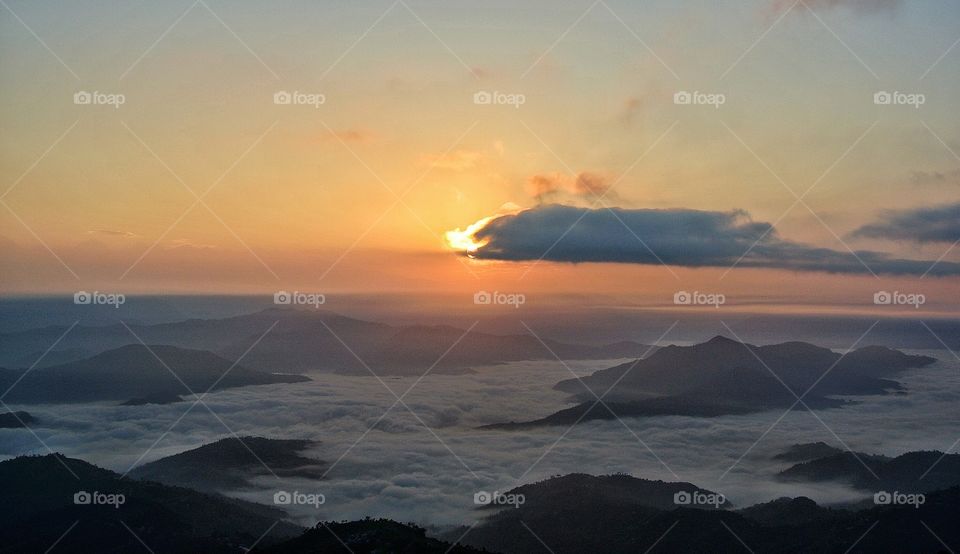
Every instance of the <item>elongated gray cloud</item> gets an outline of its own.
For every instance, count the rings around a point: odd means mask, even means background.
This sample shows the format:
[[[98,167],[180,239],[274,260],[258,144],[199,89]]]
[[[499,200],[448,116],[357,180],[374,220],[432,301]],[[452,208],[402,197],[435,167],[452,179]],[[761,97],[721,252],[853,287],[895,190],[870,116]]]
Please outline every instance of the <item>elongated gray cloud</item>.
[[[960,202],[955,204],[929,208],[912,209],[887,212],[886,221],[863,226],[856,230],[851,236],[897,240],[907,240],[922,243],[953,243],[960,239]]]
[[[468,253],[477,258],[516,261],[542,259],[561,262],[604,262],[670,265],[692,267],[728,267],[733,266],[858,274],[871,272],[898,275],[960,275],[960,263],[899,259],[882,252],[866,251],[851,252],[811,246],[783,239],[769,223],[752,221],[745,211],[718,212],[683,209],[589,209],[555,204],[542,206],[491,219],[473,233],[473,242],[483,245]]]

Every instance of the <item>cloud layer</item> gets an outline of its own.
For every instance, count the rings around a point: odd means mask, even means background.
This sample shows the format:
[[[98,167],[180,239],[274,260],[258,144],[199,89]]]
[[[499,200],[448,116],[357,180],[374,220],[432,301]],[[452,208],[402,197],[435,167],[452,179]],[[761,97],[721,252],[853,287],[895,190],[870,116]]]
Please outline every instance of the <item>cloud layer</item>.
[[[960,239],[960,203],[938,207],[893,211],[886,214],[887,221],[866,225],[856,230],[852,236],[893,240],[907,240],[922,243],[953,243]]]
[[[960,263],[898,259],[882,252],[862,251],[850,252],[810,246],[782,239],[769,223],[752,221],[744,211],[719,212],[682,209],[591,209],[560,205],[544,205],[512,214],[493,218],[473,232],[473,241],[480,245],[471,255],[478,258],[519,261],[542,259],[561,262],[604,262],[671,265],[690,267],[727,267],[734,266],[858,274],[871,272],[898,275],[960,275]]]

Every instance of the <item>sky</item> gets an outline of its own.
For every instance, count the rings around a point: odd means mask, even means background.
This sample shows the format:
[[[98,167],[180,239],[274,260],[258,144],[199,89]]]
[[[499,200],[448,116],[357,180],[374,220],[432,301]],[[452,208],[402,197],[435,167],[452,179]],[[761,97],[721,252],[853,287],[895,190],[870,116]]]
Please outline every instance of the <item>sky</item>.
[[[861,301],[870,305],[877,290],[923,293],[930,309],[955,313],[960,263],[960,123],[955,116],[960,90],[960,6],[951,1],[767,0],[729,4],[621,1],[511,2],[420,1],[308,2],[31,2],[7,0],[0,8],[0,293],[37,294],[94,290],[136,293],[259,293],[297,289],[331,294],[514,291],[532,295],[586,294],[667,300],[678,291],[709,291],[788,304]]]

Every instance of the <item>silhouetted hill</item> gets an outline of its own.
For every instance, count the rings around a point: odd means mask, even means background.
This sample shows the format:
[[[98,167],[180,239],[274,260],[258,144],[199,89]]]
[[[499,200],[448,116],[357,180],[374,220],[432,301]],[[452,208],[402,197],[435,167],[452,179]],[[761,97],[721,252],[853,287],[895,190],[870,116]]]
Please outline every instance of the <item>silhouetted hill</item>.
[[[892,459],[888,457],[846,452],[831,455],[795,465],[779,473],[778,478],[789,481],[840,481],[861,489],[872,491],[926,492],[960,485],[960,454],[947,454],[937,451],[921,451],[907,453]]]
[[[298,375],[275,374],[249,369],[209,352],[164,345],[145,346],[140,344],[123,346],[80,361],[28,371],[8,394],[4,401],[24,403],[118,400],[159,395],[190,394],[186,387],[199,394],[212,387],[216,390],[244,386],[308,381],[306,377]],[[21,372],[5,370],[0,373],[0,388],[10,387],[21,377]]]
[[[609,507],[619,506],[624,507],[638,506],[669,510],[678,508],[674,495],[682,492],[691,495],[697,493],[708,495],[716,493],[686,482],[671,482],[647,480],[624,474],[597,476],[579,473],[550,478],[536,483],[519,486],[511,489],[503,494],[524,494],[525,501],[523,505],[529,509],[542,509],[579,499],[588,498],[592,501],[602,503]],[[723,499],[718,505],[692,506],[704,509],[729,508],[729,502]]]
[[[473,366],[495,364],[509,361],[554,359],[554,353],[564,359],[610,359],[639,357],[650,349],[646,345],[626,341],[600,346],[563,343],[547,339],[542,343],[533,335],[497,335],[443,326],[412,325],[396,326],[350,318],[329,311],[273,308],[250,314],[219,319],[197,319],[154,325],[130,325],[131,329],[148,344],[165,344],[210,351],[234,360],[246,353],[243,362],[246,367],[274,371],[328,371],[367,374],[366,363],[378,374],[418,374],[436,362],[435,372],[461,372]],[[76,325],[48,356],[66,353],[101,352],[138,342],[124,325],[96,326]],[[53,326],[0,335],[0,365],[25,366],[33,353],[42,352],[63,334],[67,327]]]
[[[360,521],[318,523],[316,527],[305,532],[301,536],[271,547],[255,549],[253,552],[268,554],[300,554],[325,553],[366,554],[394,553],[399,554],[480,554],[485,551],[466,546],[456,545],[427,537],[424,529],[411,524],[402,524],[388,519],[365,519]]]
[[[152,404],[163,405],[180,402],[184,400],[178,394],[168,393],[157,393],[151,395],[134,398],[120,404],[123,406],[139,406]]]
[[[828,349],[805,343],[793,342],[757,347],[718,336],[705,343],[687,347],[669,346],[661,348],[648,357],[596,372],[580,379],[567,379],[556,384],[556,389],[570,393],[580,404],[530,422],[499,423],[483,427],[490,429],[519,429],[542,425],[568,425],[584,420],[665,415],[680,415],[703,417],[787,408],[808,391],[803,403],[812,408],[840,407],[845,402],[829,396],[878,394],[901,388],[898,382],[885,378],[912,367],[920,367],[935,362],[933,358],[909,355],[882,347],[867,347],[842,356]],[[603,397],[607,407],[594,405],[595,395]]]
[[[320,480],[326,467],[323,462],[303,456],[299,453],[314,445],[314,441],[272,439],[260,437],[229,437],[175,455],[169,456],[137,467],[128,474],[134,478],[216,492],[246,487],[251,478],[264,475],[275,475],[279,477],[296,476]]]
[[[554,491],[539,494],[550,502],[527,501],[518,508],[508,507],[493,513],[465,535],[463,543],[507,554],[522,554],[551,551],[557,554],[599,552],[614,554],[653,551],[669,552],[756,553],[900,553],[904,552],[935,553],[944,548],[930,530],[953,549],[960,543],[960,530],[954,522],[960,503],[960,488],[929,493],[926,503],[917,508],[910,506],[880,506],[860,511],[833,510],[820,507],[807,498],[784,499],[739,510],[705,510],[682,507],[659,509],[643,505],[640,499],[631,502],[628,495],[610,494],[602,490],[568,488],[568,476],[537,484]],[[466,531],[462,528],[444,536]]]
[[[154,552],[237,552],[243,545],[251,545],[264,533],[270,530],[261,542],[267,544],[298,534],[303,529],[280,520],[286,515],[278,509],[178,487],[120,478],[118,474],[78,460],[56,454],[44,456],[27,456],[0,462],[0,543],[3,553],[42,553],[56,543],[54,552],[73,553],[146,551],[140,539]],[[123,494],[124,502],[115,504],[75,504],[75,494],[81,491],[103,495]]]
[[[773,459],[791,462],[798,462],[807,461],[844,452],[840,449],[829,445],[823,442],[795,444],[791,446],[785,451],[774,456]]]
[[[12,412],[0,413],[0,428],[21,428],[36,421],[36,419],[27,412],[23,411]]]

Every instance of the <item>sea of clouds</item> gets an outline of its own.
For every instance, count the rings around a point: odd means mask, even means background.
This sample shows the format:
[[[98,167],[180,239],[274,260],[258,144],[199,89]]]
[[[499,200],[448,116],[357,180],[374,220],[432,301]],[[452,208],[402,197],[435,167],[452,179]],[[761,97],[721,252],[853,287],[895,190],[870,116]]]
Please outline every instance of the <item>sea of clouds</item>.
[[[307,454],[333,466],[324,481],[273,477],[265,468],[248,489],[229,492],[234,496],[271,505],[276,490],[323,494],[326,502],[319,506],[301,505],[287,507],[295,519],[308,526],[320,519],[354,519],[370,515],[432,525],[470,524],[480,517],[472,499],[475,491],[504,491],[516,485],[574,472],[601,474],[624,472],[642,478],[689,482],[724,494],[737,507],[785,496],[805,495],[823,503],[851,501],[868,495],[839,485],[779,483],[772,476],[789,465],[770,459],[793,443],[821,441],[863,452],[895,455],[914,450],[947,450],[956,447],[960,425],[960,361],[947,351],[912,351],[938,357],[939,363],[901,375],[908,393],[854,398],[858,403],[839,409],[817,411],[818,418],[803,409],[711,418],[667,417],[585,422],[573,428],[551,427],[515,432],[477,430],[482,424],[535,419],[569,405],[565,396],[550,387],[574,372],[582,376],[616,362],[525,362],[478,369],[477,374],[462,376],[430,375],[418,382],[416,378],[383,378],[314,374],[308,383],[247,387],[213,393],[183,417],[191,401],[161,406],[123,407],[104,403],[49,406],[22,406],[39,420],[30,427],[49,448],[122,473],[135,463],[144,463],[232,435],[319,440]],[[29,430],[0,429],[0,457],[48,451]],[[384,414],[397,400],[386,387],[401,395],[416,383],[403,402]]]

